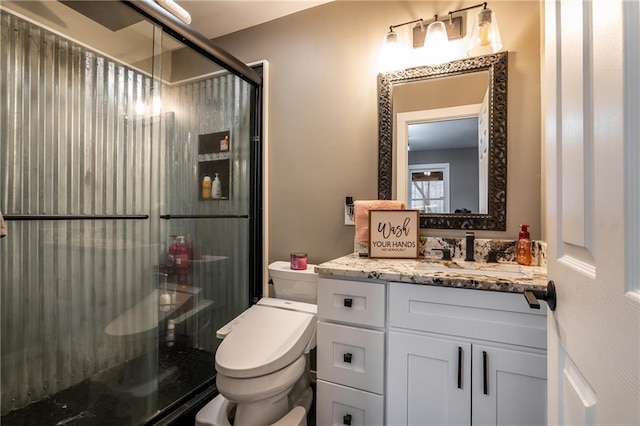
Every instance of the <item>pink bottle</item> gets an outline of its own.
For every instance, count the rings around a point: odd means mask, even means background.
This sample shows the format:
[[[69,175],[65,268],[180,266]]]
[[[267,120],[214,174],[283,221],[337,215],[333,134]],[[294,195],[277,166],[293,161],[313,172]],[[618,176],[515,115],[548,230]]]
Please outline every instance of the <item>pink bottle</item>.
[[[177,241],[175,235],[170,235],[170,242],[168,252],[166,268],[167,270],[166,272],[171,275],[175,273],[176,265],[177,247]]]
[[[176,257],[175,255],[176,263],[176,273],[179,275],[188,275],[189,257],[189,249],[185,241],[184,236],[177,236],[176,253]]]

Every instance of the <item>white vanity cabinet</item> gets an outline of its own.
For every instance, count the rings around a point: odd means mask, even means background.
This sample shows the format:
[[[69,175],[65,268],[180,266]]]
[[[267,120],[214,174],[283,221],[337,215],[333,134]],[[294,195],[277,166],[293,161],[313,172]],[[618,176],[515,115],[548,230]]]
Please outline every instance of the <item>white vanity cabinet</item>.
[[[387,381],[387,425],[546,425],[546,304],[541,303],[541,310],[530,309],[522,294],[393,283],[388,284],[389,299]]]
[[[317,425],[344,425],[349,426],[380,425],[384,424],[384,407],[385,323],[386,287],[384,282],[339,280],[321,277],[318,282],[317,373],[317,394],[316,403]]]

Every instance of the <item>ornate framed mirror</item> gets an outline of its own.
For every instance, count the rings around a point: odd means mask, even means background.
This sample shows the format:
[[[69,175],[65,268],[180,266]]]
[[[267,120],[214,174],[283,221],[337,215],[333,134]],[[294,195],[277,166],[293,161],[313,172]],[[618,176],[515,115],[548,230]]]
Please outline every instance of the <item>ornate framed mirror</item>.
[[[421,209],[420,228],[498,230],[506,230],[507,138],[507,52],[459,60],[439,65],[418,67],[378,75],[379,126],[378,198],[406,200],[407,208]],[[462,147],[463,129],[473,129],[475,125],[475,133],[466,135]]]

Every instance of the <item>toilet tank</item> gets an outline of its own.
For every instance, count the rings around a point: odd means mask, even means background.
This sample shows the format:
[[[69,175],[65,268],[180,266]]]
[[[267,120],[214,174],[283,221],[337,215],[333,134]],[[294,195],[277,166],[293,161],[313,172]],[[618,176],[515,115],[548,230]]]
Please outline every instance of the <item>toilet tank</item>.
[[[316,265],[308,264],[306,270],[291,270],[289,262],[277,261],[270,264],[268,267],[270,277],[273,283],[274,297],[279,299],[283,299],[315,304],[317,301],[317,282],[318,276],[314,271]]]

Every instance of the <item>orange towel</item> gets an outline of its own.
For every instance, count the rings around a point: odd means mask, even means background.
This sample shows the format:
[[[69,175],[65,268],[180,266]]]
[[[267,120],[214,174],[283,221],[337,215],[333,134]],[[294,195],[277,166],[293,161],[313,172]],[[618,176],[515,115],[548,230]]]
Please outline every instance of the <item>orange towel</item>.
[[[356,240],[361,243],[367,243],[369,240],[369,210],[398,210],[405,209],[405,205],[404,202],[393,200],[360,200],[354,202],[354,214],[355,226]]]

